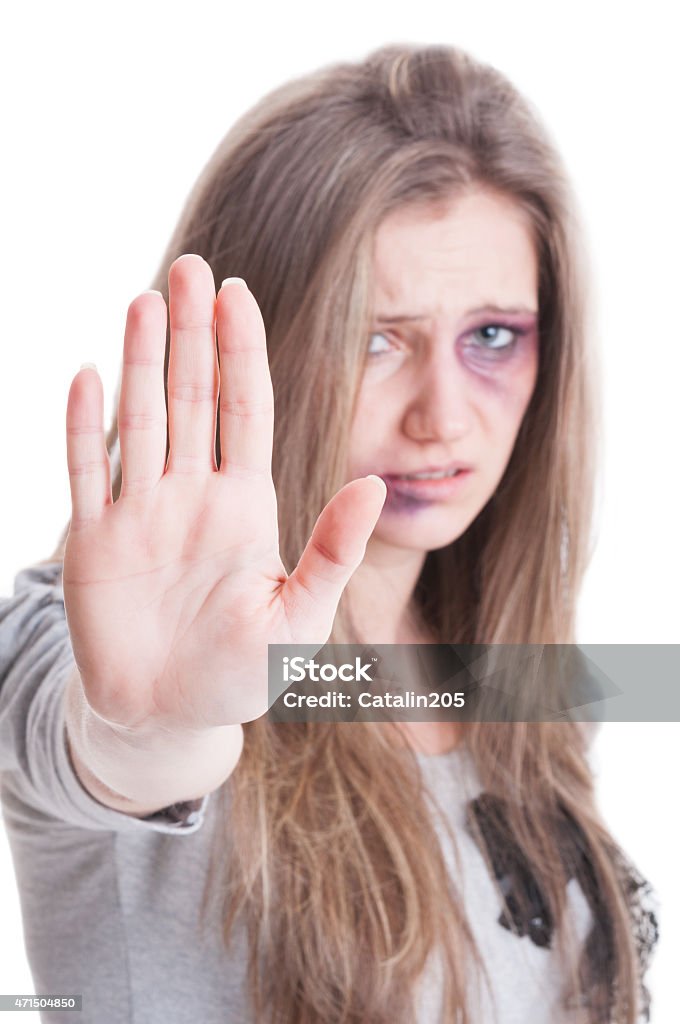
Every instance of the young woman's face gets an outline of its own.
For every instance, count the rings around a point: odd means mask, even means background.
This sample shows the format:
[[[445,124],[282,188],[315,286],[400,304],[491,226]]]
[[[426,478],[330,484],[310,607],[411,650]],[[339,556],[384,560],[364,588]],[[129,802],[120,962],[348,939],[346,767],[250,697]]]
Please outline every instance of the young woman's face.
[[[349,480],[374,472],[387,483],[387,499],[371,540],[425,551],[441,548],[459,537],[488,502],[503,475],[536,381],[538,361],[537,312],[538,267],[528,225],[520,209],[511,200],[477,189],[453,201],[444,216],[407,207],[388,216],[377,232],[375,246],[376,299],[363,379],[351,433]],[[456,477],[425,481],[404,480],[405,475],[446,470],[459,464],[464,468]]]

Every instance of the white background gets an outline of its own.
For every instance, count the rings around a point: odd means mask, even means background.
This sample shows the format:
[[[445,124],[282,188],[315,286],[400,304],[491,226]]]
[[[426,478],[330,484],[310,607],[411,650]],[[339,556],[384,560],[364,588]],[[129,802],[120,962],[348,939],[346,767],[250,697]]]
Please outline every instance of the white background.
[[[669,4],[547,4],[525,0],[436,4],[424,0],[400,7],[393,2],[317,4],[142,3],[15,5],[0,28],[0,84],[4,101],[2,187],[2,365],[0,375],[0,463],[3,485],[0,593],[9,594],[17,570],[50,554],[71,511],[64,442],[67,390],[82,361],[94,361],[104,382],[106,427],[110,424],[127,303],[150,282],[192,182],[231,123],[267,90],[298,74],[336,60],[359,59],[371,49],[388,42],[451,43],[503,70],[537,106],[568,165],[583,209],[595,272],[605,384],[606,459],[599,524],[599,545],[583,591],[580,643],[678,643],[677,453],[680,332],[675,304],[678,264],[677,54]],[[674,861],[680,729],[676,723],[634,724],[605,724],[595,752],[601,807],[615,836],[655,886],[662,904],[662,939],[650,977],[657,1024],[677,1020],[672,950],[680,948],[679,891]],[[34,991],[21,946],[21,918],[5,836],[0,828],[0,993]]]

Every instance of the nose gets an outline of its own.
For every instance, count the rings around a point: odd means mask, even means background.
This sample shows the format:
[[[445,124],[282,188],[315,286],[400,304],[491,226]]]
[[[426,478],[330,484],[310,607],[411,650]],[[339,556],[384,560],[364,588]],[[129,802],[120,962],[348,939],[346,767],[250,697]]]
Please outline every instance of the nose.
[[[423,441],[453,441],[465,437],[471,428],[471,414],[463,371],[457,363],[455,354],[449,348],[448,352],[430,354],[426,366],[420,367],[413,383],[413,392],[406,409],[403,422],[404,432],[413,439]]]

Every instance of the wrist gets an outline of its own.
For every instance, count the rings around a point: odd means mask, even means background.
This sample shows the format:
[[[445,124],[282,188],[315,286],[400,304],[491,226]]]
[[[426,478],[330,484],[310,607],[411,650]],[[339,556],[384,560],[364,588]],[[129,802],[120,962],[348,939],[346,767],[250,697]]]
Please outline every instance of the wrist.
[[[174,729],[154,723],[137,728],[124,727],[107,722],[88,705],[80,678],[71,678],[65,697],[65,721],[72,761],[83,784],[101,802],[129,813],[141,813],[140,808],[148,808],[148,812],[175,803],[198,799],[217,788],[228,778],[239,760],[243,745],[242,725],[229,725],[200,730]]]

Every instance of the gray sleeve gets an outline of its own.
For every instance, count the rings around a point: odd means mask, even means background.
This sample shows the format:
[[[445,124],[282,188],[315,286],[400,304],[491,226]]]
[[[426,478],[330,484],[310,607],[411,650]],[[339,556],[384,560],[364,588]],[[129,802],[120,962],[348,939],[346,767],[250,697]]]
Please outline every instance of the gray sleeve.
[[[176,804],[143,818],[136,818],[106,806],[93,797],[80,781],[69,756],[64,719],[63,692],[65,684],[75,665],[65,614],[61,581],[62,563],[52,562],[27,567],[15,576],[13,597],[0,597],[0,775],[4,786],[10,786],[15,796],[42,813],[60,821],[84,828],[122,832],[152,831],[185,835],[196,831],[203,823],[210,794],[200,799]]]

